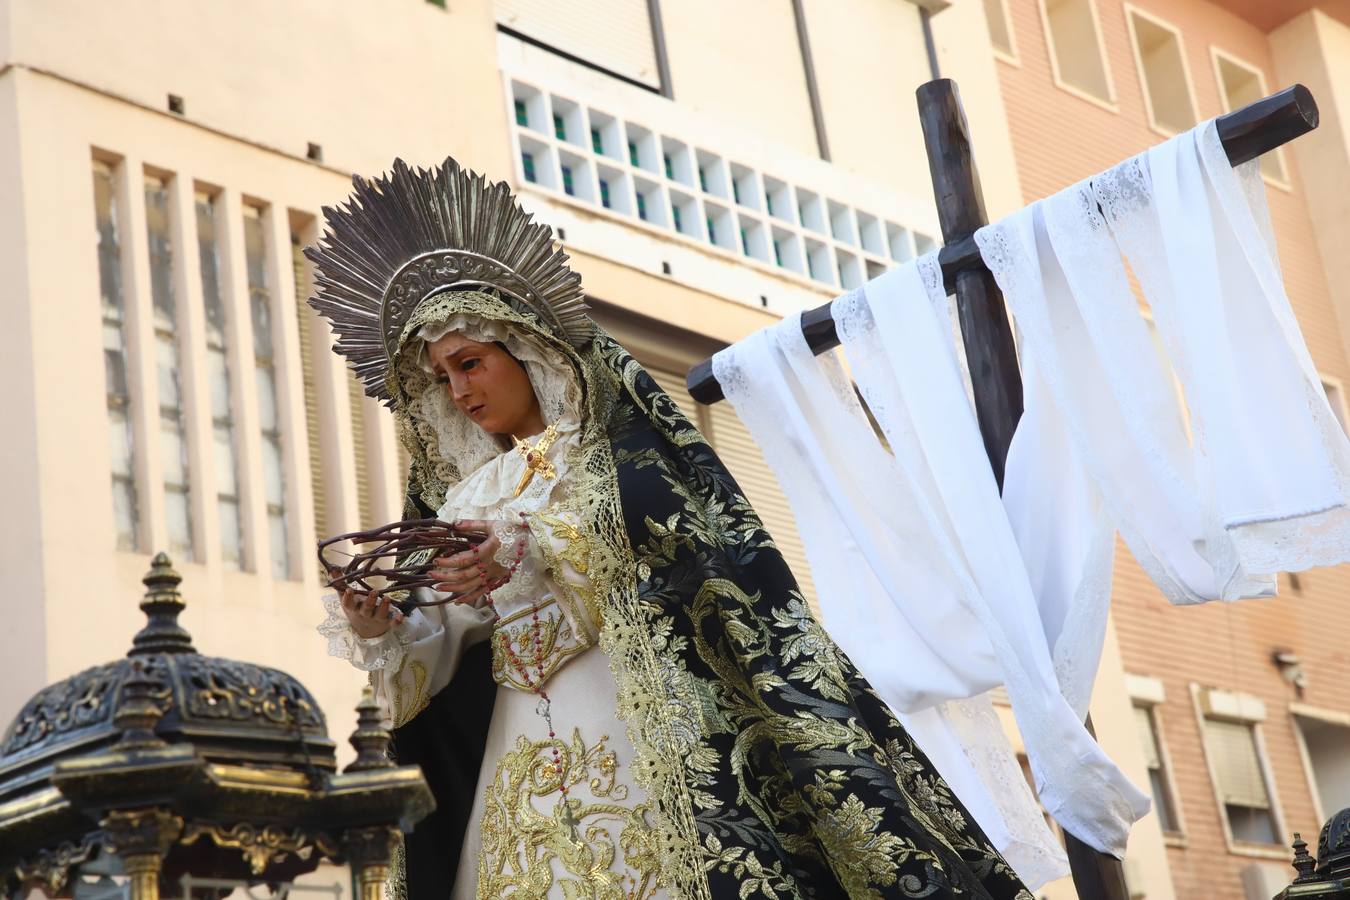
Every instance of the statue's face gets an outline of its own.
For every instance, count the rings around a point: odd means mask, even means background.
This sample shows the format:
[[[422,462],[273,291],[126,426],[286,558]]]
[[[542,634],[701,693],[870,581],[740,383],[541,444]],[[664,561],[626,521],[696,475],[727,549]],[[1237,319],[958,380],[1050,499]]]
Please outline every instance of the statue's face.
[[[526,437],[542,429],[540,407],[525,368],[500,346],[471,340],[456,332],[452,332],[426,345],[427,357],[439,383],[443,384],[456,406],[473,422],[490,434]]]

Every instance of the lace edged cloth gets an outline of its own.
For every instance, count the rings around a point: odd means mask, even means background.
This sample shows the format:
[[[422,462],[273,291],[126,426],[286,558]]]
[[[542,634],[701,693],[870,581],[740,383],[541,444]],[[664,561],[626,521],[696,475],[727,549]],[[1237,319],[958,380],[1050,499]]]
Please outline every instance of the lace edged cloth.
[[[1005,294],[1023,336],[1023,365],[1044,382],[1048,427],[1064,431],[1132,553],[1171,602],[1181,604],[1273,595],[1277,573],[1350,560],[1350,444],[1334,418],[1283,289],[1257,163],[1231,168],[1212,121],[976,233],[977,244]],[[1156,330],[1142,317],[1122,257],[1142,287]],[[1018,438],[1035,443],[1034,428],[1024,419]]]

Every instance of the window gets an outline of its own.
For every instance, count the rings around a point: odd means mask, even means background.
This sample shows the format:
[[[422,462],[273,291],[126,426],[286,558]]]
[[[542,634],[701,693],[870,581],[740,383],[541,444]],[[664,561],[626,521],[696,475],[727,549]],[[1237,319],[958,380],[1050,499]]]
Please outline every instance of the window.
[[[1296,704],[1294,709],[1298,735],[1311,788],[1318,806],[1317,819],[1322,821],[1339,810],[1350,807],[1350,716],[1343,712],[1317,709]]]
[[[205,317],[205,329],[217,496],[217,506],[222,564],[229,569],[241,570],[243,563],[243,546],[238,454],[235,438],[229,357],[229,326],[221,285],[216,203],[210,195],[198,191],[195,200],[198,249]]]
[[[1108,104],[1114,104],[1114,97],[1106,64],[1096,11],[1092,0],[1041,0],[1041,9],[1054,77],[1059,85],[1086,98]]]
[[[984,0],[985,15],[989,31],[991,44],[996,52],[1010,61],[1015,61],[1017,54],[1006,0]]]
[[[1133,707],[1137,731],[1148,770],[1151,793],[1161,829],[1164,833],[1176,834],[1181,831],[1176,809],[1173,788],[1159,735],[1157,708],[1150,704],[1137,704]]]
[[[140,545],[135,438],[131,415],[125,309],[118,217],[118,193],[112,167],[96,159],[93,163],[93,176],[102,318],[114,520],[117,548],[124,550],[138,550]]]
[[[291,230],[291,254],[300,354],[301,373],[308,445],[314,524],[316,539],[323,540],[337,531],[329,526],[327,512],[327,491],[325,487],[318,390],[315,377],[315,364],[320,355],[328,351],[316,345],[313,338],[315,324],[311,319],[318,314],[308,306],[309,281],[308,261],[303,254],[303,242],[298,232]]]
[[[244,210],[244,234],[246,265],[255,360],[255,368],[264,488],[272,573],[276,578],[286,578],[291,573],[285,488],[284,459],[276,353],[275,314],[267,264],[267,241],[264,225],[264,213],[259,207],[245,205]]]
[[[317,382],[316,366],[329,366],[333,363],[327,328],[309,303],[313,284],[312,268],[305,256],[305,235],[312,235],[316,225],[312,218],[292,211],[290,218],[290,262],[294,276],[297,332],[300,337],[300,375],[305,387],[305,431],[309,437],[309,483],[315,504],[315,535],[321,539],[352,528],[369,528],[377,524],[371,505],[371,477],[369,456],[366,451],[365,392],[352,369],[342,365],[342,377],[346,383],[347,405],[346,413]],[[352,514],[339,508],[339,498],[329,492],[327,486],[334,472],[341,470],[339,460],[332,457],[332,432],[351,435],[352,469],[354,476],[356,521],[344,522],[342,516]],[[324,440],[324,432],[329,433],[329,441]]]
[[[181,364],[173,267],[174,254],[169,191],[166,180],[146,175],[144,182],[147,240],[154,329],[159,411],[159,426],[164,495],[165,522],[170,553],[180,560],[191,561],[194,557],[188,450],[183,412],[184,398],[182,389]]]
[[[1190,129],[1196,122],[1195,106],[1180,34],[1175,28],[1136,9],[1126,6],[1126,15],[1150,123],[1155,129],[1170,135]]]
[[[512,75],[509,80],[510,126],[520,154],[516,180],[559,200],[586,205],[653,228],[667,229],[738,259],[746,259],[831,286],[853,287],[920,252],[936,249],[936,241],[912,229],[855,208],[852,202],[762,172],[710,149],[609,113],[579,93],[573,100]],[[579,248],[594,234],[583,226],[577,241]],[[598,252],[620,252],[610,240]],[[650,265],[632,257],[624,261]]]
[[[1229,834],[1235,843],[1258,844],[1281,844],[1280,831],[1273,810],[1267,776],[1258,751],[1254,722],[1215,718],[1207,714],[1203,720],[1205,746],[1220,806]]]
[[[662,89],[657,53],[646,0],[588,0],[578,3],[563,4],[528,0],[495,0],[496,19],[500,26],[583,61],[585,65],[604,70],[657,92]]]
[[[1225,112],[1231,112],[1265,97],[1268,91],[1264,73],[1256,67],[1241,61],[1214,47],[1212,54],[1220,94]],[[1288,180],[1281,149],[1277,149],[1260,156],[1259,163],[1263,176],[1282,187],[1288,187]]]

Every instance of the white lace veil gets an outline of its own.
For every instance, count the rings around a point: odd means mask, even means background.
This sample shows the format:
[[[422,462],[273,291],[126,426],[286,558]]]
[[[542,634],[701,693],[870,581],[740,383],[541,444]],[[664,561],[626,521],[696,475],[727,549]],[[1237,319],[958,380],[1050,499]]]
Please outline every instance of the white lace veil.
[[[450,486],[511,446],[508,437],[489,434],[458,409],[444,384],[437,381],[426,358],[426,344],[453,332],[480,343],[499,343],[524,366],[546,423],[580,423],[583,398],[579,377],[563,353],[514,322],[463,311],[453,302],[460,297],[498,302],[489,295],[472,292],[457,292],[425,300],[431,312],[415,316],[395,362],[399,383],[408,400],[398,411],[406,418],[425,453],[429,467],[439,480]]]

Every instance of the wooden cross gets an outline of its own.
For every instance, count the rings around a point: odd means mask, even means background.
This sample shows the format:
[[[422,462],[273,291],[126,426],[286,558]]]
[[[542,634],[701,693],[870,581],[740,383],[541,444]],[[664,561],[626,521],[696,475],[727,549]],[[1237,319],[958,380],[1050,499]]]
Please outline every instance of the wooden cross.
[[[994,276],[983,263],[972,235],[987,222],[966,121],[955,82],[941,78],[921,85],[916,94],[944,245],[938,255],[948,293],[955,294],[964,347],[972,382],[977,416],[986,452],[998,485],[1002,487],[1008,449],[1023,409],[1022,385],[1011,327]],[[1229,160],[1234,166],[1253,159],[1317,127],[1319,114],[1311,93],[1299,84],[1217,119],[1217,130]],[[1065,830],[1064,836],[1075,888],[1082,900],[1130,900],[1120,859],[1098,852]],[[816,355],[840,345],[828,303],[802,314],[802,332]],[[692,397],[708,405],[724,398],[708,358],[691,369],[686,382]],[[1085,725],[1092,731],[1090,716]]]

